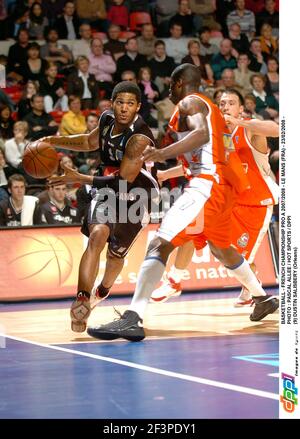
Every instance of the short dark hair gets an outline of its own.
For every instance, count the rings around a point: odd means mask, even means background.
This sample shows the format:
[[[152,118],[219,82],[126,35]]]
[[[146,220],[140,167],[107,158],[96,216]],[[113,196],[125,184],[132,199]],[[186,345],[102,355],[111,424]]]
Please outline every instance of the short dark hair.
[[[228,88],[230,89],[226,89],[222,92],[225,94],[233,94],[237,96],[239,100],[240,105],[244,105],[244,99],[243,97],[239,91],[233,88]]]
[[[20,174],[14,174],[10,176],[8,180],[8,188],[11,188],[14,181],[23,182],[26,187],[26,181],[24,176]]]
[[[165,47],[166,46],[164,41],[162,40],[159,40],[155,41],[154,47],[157,47],[159,45],[163,45]]]
[[[122,81],[115,86],[112,93],[112,99],[113,103],[114,101],[117,97],[118,94],[123,93],[130,93],[135,95],[136,97],[137,102],[140,103],[141,101],[141,92],[139,87],[134,82],[130,81]]]
[[[184,80],[184,82],[195,86],[200,86],[201,80],[201,75],[200,71],[198,67],[192,64],[186,63],[185,63],[175,68],[175,69],[172,73],[172,79],[176,82],[180,79]]]

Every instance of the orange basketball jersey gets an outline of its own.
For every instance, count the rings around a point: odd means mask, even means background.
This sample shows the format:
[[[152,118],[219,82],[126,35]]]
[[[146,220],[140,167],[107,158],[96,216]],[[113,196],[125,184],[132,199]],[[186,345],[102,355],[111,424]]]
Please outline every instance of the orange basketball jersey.
[[[258,151],[252,146],[247,134],[246,129],[242,127],[236,127],[232,134],[232,139],[237,153],[242,163],[248,177],[251,187],[251,188],[240,194],[237,200],[238,204],[253,206],[263,206],[278,204],[279,187],[278,186],[271,177],[271,171],[268,159],[268,154],[265,154]]]
[[[208,111],[206,118],[210,134],[210,138],[209,142],[180,157],[185,167],[189,168],[192,177],[200,177],[211,176],[217,178],[220,183],[227,183],[234,187],[237,193],[241,193],[250,186],[240,160],[235,151],[234,145],[231,140],[231,135],[226,125],[225,120],[219,108],[206,97],[197,93],[193,93],[188,96],[196,97],[206,104]],[[190,131],[179,131],[179,119],[180,113],[177,105],[171,118],[169,124],[170,129],[177,134],[178,140],[184,138]]]

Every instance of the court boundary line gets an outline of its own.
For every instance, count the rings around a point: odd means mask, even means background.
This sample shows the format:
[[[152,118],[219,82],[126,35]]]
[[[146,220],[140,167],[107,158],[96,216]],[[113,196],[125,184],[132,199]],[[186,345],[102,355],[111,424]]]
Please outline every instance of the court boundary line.
[[[169,371],[167,370],[130,362],[113,358],[85,352],[78,351],[73,349],[69,349],[58,346],[50,345],[45,344],[24,339],[19,337],[11,336],[1,333],[0,336],[1,337],[37,346],[70,354],[74,354],[77,355],[102,361],[129,367],[135,369],[141,370],[146,372],[155,373],[159,375],[175,378],[187,381],[223,389],[251,395],[275,400],[279,400],[279,395],[269,392],[257,389],[222,382],[180,373]]]

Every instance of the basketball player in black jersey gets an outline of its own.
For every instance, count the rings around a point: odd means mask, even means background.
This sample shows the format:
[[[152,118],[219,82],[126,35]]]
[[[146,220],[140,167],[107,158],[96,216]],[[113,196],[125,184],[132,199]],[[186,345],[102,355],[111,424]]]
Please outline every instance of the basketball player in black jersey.
[[[77,151],[89,151],[99,149],[102,170],[104,170],[104,176],[95,176],[84,175],[65,166],[65,175],[50,179],[50,183],[59,184],[73,182],[88,184],[100,190],[106,187],[113,189],[119,197],[126,201],[127,194],[119,188],[129,185],[130,189],[138,187],[144,189],[149,193],[153,188],[158,196],[158,184],[151,174],[143,167],[142,154],[147,145],[155,143],[150,129],[138,114],[141,101],[141,95],[139,87],[131,82],[125,81],[118,84],[114,89],[112,95],[112,111],[105,111],[101,116],[97,128],[88,134],[65,136],[51,136],[41,139],[57,147]],[[71,307],[72,330],[76,332],[83,332],[86,328],[87,319],[96,303],[107,296],[115,280],[121,271],[124,263],[124,258],[144,224],[142,220],[135,223],[129,221],[124,223],[119,221],[120,209],[120,202],[116,203],[116,212],[112,211],[112,221],[107,213],[103,208],[103,198],[99,201],[96,196],[91,203],[87,220],[82,229],[83,233],[89,236],[89,242],[80,262],[78,288],[77,296]],[[105,273],[101,283],[91,295],[98,271],[100,255],[107,241],[109,243]],[[105,176],[107,170],[116,172],[112,175]],[[130,207],[130,201],[126,206]]]

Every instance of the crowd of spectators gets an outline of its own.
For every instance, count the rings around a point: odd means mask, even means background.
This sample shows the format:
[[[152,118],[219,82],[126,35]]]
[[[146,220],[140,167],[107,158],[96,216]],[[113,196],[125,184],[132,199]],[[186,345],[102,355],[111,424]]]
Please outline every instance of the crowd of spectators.
[[[38,139],[46,135],[62,134],[66,135],[89,132],[97,125],[100,114],[111,106],[110,98],[114,85],[123,79],[138,83],[142,93],[141,115],[153,130],[159,147],[167,144],[166,126],[174,106],[167,97],[171,73],[177,65],[187,62],[199,67],[202,77],[200,92],[208,96],[217,103],[223,89],[236,88],[245,98],[244,117],[278,120],[279,102],[279,16],[277,0],[76,0],[0,0],[0,73],[5,71],[6,76],[0,90],[0,227],[25,224],[22,215],[22,203],[32,207],[30,224],[71,224],[81,221],[84,210],[78,200],[84,200],[84,188],[62,186],[56,189],[48,188],[45,180],[37,180],[27,175],[22,167],[22,156],[27,141]],[[60,152],[61,161],[69,160],[70,164],[85,173],[95,173],[98,165],[97,151],[89,154]],[[274,175],[278,179],[278,141],[270,141],[270,161]]]

